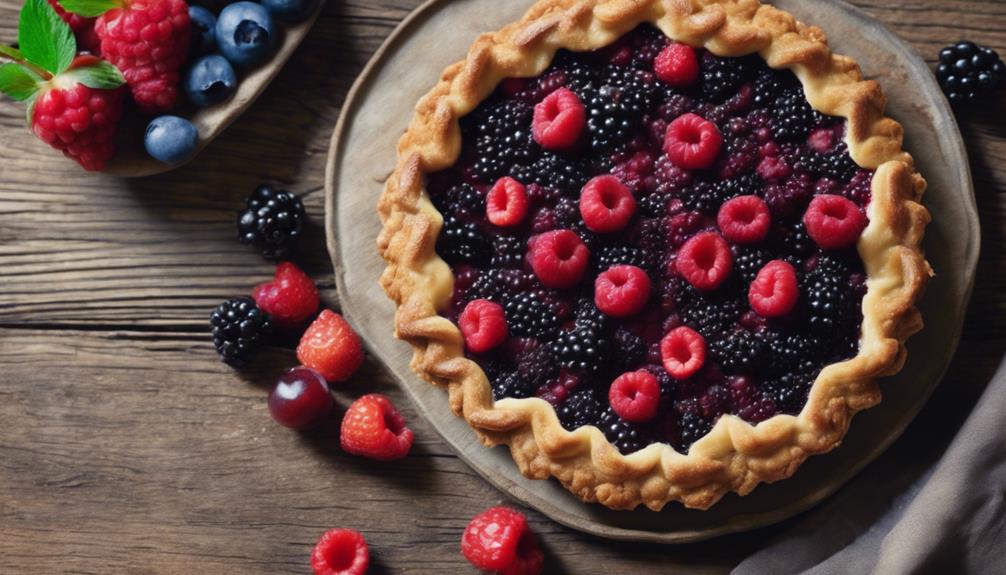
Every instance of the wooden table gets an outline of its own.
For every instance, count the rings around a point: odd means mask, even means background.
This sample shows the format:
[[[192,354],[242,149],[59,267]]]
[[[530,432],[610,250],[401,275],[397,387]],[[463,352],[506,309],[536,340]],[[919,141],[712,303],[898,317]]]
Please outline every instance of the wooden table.
[[[0,131],[5,147],[0,164],[0,573],[305,573],[314,541],[327,528],[346,525],[364,531],[371,545],[375,573],[469,573],[459,552],[459,537],[470,516],[505,498],[467,468],[416,413],[379,365],[370,361],[352,383],[336,392],[341,406],[371,389],[387,393],[401,408],[418,437],[411,456],[393,465],[374,463],[340,452],[335,425],[306,435],[287,431],[269,420],[265,392],[281,370],[295,362],[292,344],[272,349],[246,370],[237,372],[218,362],[207,332],[207,314],[220,300],[245,293],[271,276],[272,266],[235,240],[234,213],[258,182],[274,182],[303,195],[311,221],[301,262],[322,287],[326,304],[338,309],[322,227],[324,161],[330,135],[349,85],[379,44],[419,0],[330,0],[315,28],[284,71],[251,110],[189,166],[172,174],[137,181],[85,174],[59,158],[25,130],[22,108],[6,100],[0,107]],[[1006,175],[1006,112],[1001,104],[962,116],[983,221],[984,251],[962,347],[940,393],[976,395],[1006,349]],[[617,544],[572,532],[531,511],[529,517],[546,550],[549,573],[671,572],[673,565],[703,572],[723,572],[787,525],[686,547]],[[860,0],[856,3],[904,36],[932,61],[942,45],[966,37],[1006,52],[1006,4],[993,0],[960,2]],[[19,1],[0,0],[0,42],[14,42]],[[938,416],[961,419],[964,409]]]

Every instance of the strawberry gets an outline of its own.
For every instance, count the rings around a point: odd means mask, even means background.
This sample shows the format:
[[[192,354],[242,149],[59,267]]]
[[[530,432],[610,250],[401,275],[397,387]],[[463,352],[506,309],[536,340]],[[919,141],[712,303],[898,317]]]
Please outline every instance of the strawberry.
[[[87,170],[101,170],[114,152],[114,135],[122,110],[122,91],[118,88],[125,82],[118,69],[97,57],[89,55],[77,56],[77,44],[70,27],[45,0],[28,0],[21,11],[19,27],[19,49],[0,45],[0,60],[11,61],[0,66],[0,91],[15,100],[28,102],[27,119],[32,130],[38,137],[77,162]]]
[[[300,326],[317,311],[319,304],[319,294],[313,281],[293,263],[281,262],[277,266],[273,281],[259,285],[252,291],[252,296],[260,308],[269,313],[276,325],[280,327],[289,328]]]
[[[97,17],[94,30],[101,41],[101,55],[121,69],[139,110],[149,114],[165,112],[174,107],[178,98],[180,70],[186,61],[192,30],[187,3],[183,0],[61,0],[63,7],[69,12],[86,17]]]

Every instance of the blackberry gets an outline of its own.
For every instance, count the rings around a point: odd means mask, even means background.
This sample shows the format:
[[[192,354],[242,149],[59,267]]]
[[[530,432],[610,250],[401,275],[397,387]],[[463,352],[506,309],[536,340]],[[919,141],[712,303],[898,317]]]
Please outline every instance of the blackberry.
[[[526,249],[526,242],[518,236],[500,234],[493,239],[493,253],[491,261],[491,265],[495,268],[515,268],[519,269],[523,266]]]
[[[821,342],[814,337],[798,333],[790,333],[785,335],[772,333],[768,339],[768,348],[767,363],[770,373],[780,375],[801,370],[807,358],[816,356],[822,348]]]
[[[538,345],[537,347],[521,355],[517,360],[517,372],[531,387],[536,388],[542,385],[555,375],[557,370],[553,354],[549,346],[545,345]]]
[[[765,342],[756,335],[745,330],[738,330],[723,338],[712,342],[709,346],[710,354],[724,372],[728,374],[745,373],[750,373],[756,370],[760,365],[764,356]]]
[[[741,85],[750,79],[753,73],[755,60],[750,57],[735,58],[727,57],[718,57],[706,51],[702,56],[701,63],[702,95],[712,102],[721,102],[736,94]]]
[[[766,187],[763,194],[763,198],[771,211],[773,218],[780,219],[797,217],[802,215],[813,196],[813,181],[807,173],[799,173],[780,184],[773,184]]]
[[[443,205],[435,206],[443,213],[453,213],[458,215],[473,216],[484,213],[486,205],[485,195],[473,186],[465,182],[449,188],[443,196]]]
[[[641,125],[642,118],[652,106],[655,93],[655,80],[652,73],[628,68],[610,67],[606,72],[600,86],[595,90],[587,92],[583,101],[587,114],[587,129],[590,136],[591,148],[598,152],[609,152],[629,140]]]
[[[246,209],[240,212],[237,217],[238,237],[241,243],[253,245],[268,259],[287,259],[295,249],[301,236],[303,222],[306,218],[302,201],[294,194],[284,190],[277,190],[267,185],[260,185],[246,201]]]
[[[515,165],[510,171],[510,175],[524,184],[536,183],[546,187],[557,189],[566,194],[578,194],[584,185],[590,178],[590,168],[588,163],[582,159],[568,157],[548,151],[541,153],[540,157],[530,163]]]
[[[635,49],[630,64],[634,68],[647,71],[652,71],[655,58],[668,43],[668,38],[659,30],[652,26],[646,25],[641,25],[634,33],[631,39]]]
[[[486,299],[500,303],[508,295],[528,289],[533,283],[532,278],[524,272],[519,270],[492,268],[481,273],[465,294],[465,299],[469,300],[480,299]]]
[[[475,159],[474,170],[481,179],[487,182],[493,182],[501,176],[506,175],[510,167],[516,164],[525,164],[534,160],[537,149],[532,136],[531,125],[533,110],[529,104],[516,100],[496,100],[484,104],[462,122],[465,138],[474,143]]]
[[[644,448],[651,442],[651,434],[645,426],[628,422],[620,418],[609,405],[601,414],[599,418],[599,427],[611,444],[623,454],[628,454]]]
[[[509,397],[520,399],[531,397],[535,388],[521,377],[518,373],[510,371],[502,373],[496,378],[491,381],[491,386],[494,400],[498,400]]]
[[[753,84],[753,97],[752,104],[754,108],[765,108],[771,105],[787,85],[792,85],[793,81],[788,81],[784,75],[785,73],[769,69],[765,69],[760,71]]]
[[[733,269],[741,278],[745,283],[749,283],[754,280],[761,268],[773,258],[772,254],[767,250],[763,248],[750,246],[734,245],[731,249],[733,256]]]
[[[574,391],[561,405],[557,411],[558,416],[563,427],[571,431],[587,425],[594,425],[597,421],[601,406],[597,399],[595,390],[590,387]]]
[[[736,178],[714,182],[698,182],[688,190],[682,199],[684,205],[687,209],[712,214],[716,214],[724,202],[740,195],[757,195],[762,187],[761,181],[755,174],[747,174]]]
[[[647,346],[641,337],[624,328],[620,328],[615,331],[613,338],[613,351],[616,360],[622,369],[627,370],[634,368],[644,360],[648,351]]]
[[[1006,65],[996,52],[990,48],[978,45],[969,41],[962,41],[944,48],[940,51],[936,75],[942,90],[953,105],[971,102],[991,93],[1002,86],[1006,80]]]
[[[541,301],[534,292],[524,292],[512,296],[506,299],[504,305],[504,312],[511,335],[534,337],[541,339],[551,339],[558,328],[559,322],[553,309],[547,304]]]
[[[788,414],[797,414],[806,402],[809,392],[820,370],[820,366],[816,366],[811,362],[804,362],[797,371],[788,372],[777,377],[766,379],[760,387],[763,393],[773,400],[779,410]]]
[[[680,434],[680,444],[676,447],[683,453],[687,453],[693,443],[708,434],[712,427],[711,423],[706,420],[697,412],[688,411],[681,415],[679,424]]]
[[[770,109],[773,120],[772,132],[774,137],[779,141],[788,142],[800,141],[806,138],[812,129],[824,122],[824,116],[812,108],[807,101],[801,86],[797,85],[782,92],[776,99]]]
[[[642,251],[646,258],[647,265],[652,266],[659,262],[666,250],[667,240],[667,223],[665,218],[642,218],[639,224],[637,244]]]
[[[490,242],[482,233],[475,222],[463,222],[450,213],[444,219],[443,227],[438,238],[436,249],[439,255],[450,264],[467,263],[480,267],[489,260],[492,249]]]
[[[583,298],[578,301],[575,311],[575,327],[582,328],[594,333],[600,333],[605,330],[609,323],[609,318],[597,308],[593,300],[589,298]]]
[[[669,194],[661,192],[654,192],[644,197],[637,202],[639,210],[642,215],[654,218],[666,216],[667,212],[668,204],[671,198]]]
[[[837,182],[848,183],[856,174],[861,169],[851,158],[848,152],[846,143],[842,142],[832,151],[826,154],[815,152],[805,153],[796,164],[796,168],[817,176],[826,177]]]
[[[210,315],[210,323],[214,345],[222,361],[234,365],[241,365],[263,346],[272,330],[271,317],[256,305],[255,301],[248,297],[241,297],[228,300],[216,307]]]
[[[598,271],[603,271],[615,265],[630,265],[646,269],[650,263],[650,258],[643,250],[629,246],[623,245],[603,246],[597,253],[596,259]]]
[[[726,300],[722,302],[713,302],[701,301],[682,309],[685,322],[708,340],[712,340],[720,337],[735,325],[740,315],[740,310],[736,301]]]
[[[810,329],[816,333],[828,336],[834,334],[853,317],[855,299],[850,288],[848,269],[839,261],[823,255],[815,268],[804,276],[801,288],[801,292],[804,297],[807,314],[807,322]]]
[[[805,257],[814,251],[816,246],[807,233],[804,224],[801,222],[791,227],[785,231],[781,238],[782,249],[789,255],[799,258]]]
[[[578,54],[565,50],[561,50],[556,53],[552,67],[553,69],[562,70],[565,77],[567,87],[582,98],[584,93],[595,85],[599,78],[599,69],[588,62],[583,54]]]
[[[583,327],[575,327],[573,330],[561,333],[553,343],[553,349],[561,367],[593,373],[599,371],[609,359],[609,348],[607,340],[597,333]]]

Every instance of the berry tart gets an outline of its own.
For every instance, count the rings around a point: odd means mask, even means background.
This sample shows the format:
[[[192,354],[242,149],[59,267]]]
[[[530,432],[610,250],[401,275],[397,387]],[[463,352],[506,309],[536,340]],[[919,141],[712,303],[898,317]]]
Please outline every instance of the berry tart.
[[[518,22],[477,39],[465,60],[446,69],[438,85],[418,102],[414,119],[399,144],[397,164],[378,206],[384,227],[377,244],[388,265],[380,282],[397,305],[396,335],[414,346],[413,368],[425,379],[447,389],[452,410],[466,419],[486,445],[507,444],[522,473],[533,478],[555,477],[576,496],[618,509],[663,507],[669,500],[706,509],[731,490],[744,496],[759,484],[789,477],[809,455],[830,451],[842,441],[854,414],[882,400],[876,378],[897,373],[905,361],[904,340],[923,326],[915,303],[931,273],[919,244],[930,215],[919,202],[926,184],[902,146],[902,126],[883,114],[884,98],[877,82],[863,80],[856,62],[832,53],[821,30],[755,0],[541,0]]]

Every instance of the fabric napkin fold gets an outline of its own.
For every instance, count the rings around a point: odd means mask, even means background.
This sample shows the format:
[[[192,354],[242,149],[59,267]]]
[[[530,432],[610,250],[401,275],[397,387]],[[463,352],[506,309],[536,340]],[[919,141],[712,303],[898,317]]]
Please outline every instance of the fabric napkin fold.
[[[1006,362],[1002,363],[949,445],[937,429],[943,404],[931,401],[905,437],[830,500],[801,517],[766,546],[746,559],[732,571],[734,575],[801,573],[816,575],[875,573],[885,575],[943,573],[1006,573]]]

